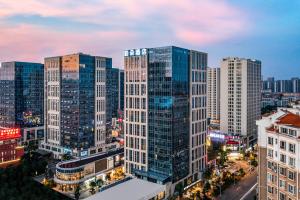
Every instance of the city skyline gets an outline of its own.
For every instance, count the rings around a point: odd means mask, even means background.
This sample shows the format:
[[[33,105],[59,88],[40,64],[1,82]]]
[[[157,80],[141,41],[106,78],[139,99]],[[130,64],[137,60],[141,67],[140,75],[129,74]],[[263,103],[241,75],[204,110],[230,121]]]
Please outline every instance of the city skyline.
[[[113,66],[123,69],[123,50],[140,47],[151,47],[168,45],[185,46],[191,49],[200,49],[208,53],[208,67],[219,67],[222,57],[234,56],[257,59],[262,61],[262,73],[264,78],[274,76],[278,79],[288,79],[292,77],[299,77],[300,73],[294,73],[300,66],[300,61],[297,55],[300,50],[299,14],[300,2],[290,0],[288,5],[284,1],[272,2],[268,1],[262,2],[256,0],[249,2],[217,1],[173,1],[151,1],[145,0],[142,4],[134,1],[101,1],[95,0],[87,2],[73,1],[68,0],[45,2],[37,0],[30,0],[25,2],[7,1],[0,0],[0,27],[2,31],[0,38],[0,46],[6,50],[0,52],[0,62],[16,60],[42,62],[45,57],[82,52],[90,54],[98,54],[114,58]]]

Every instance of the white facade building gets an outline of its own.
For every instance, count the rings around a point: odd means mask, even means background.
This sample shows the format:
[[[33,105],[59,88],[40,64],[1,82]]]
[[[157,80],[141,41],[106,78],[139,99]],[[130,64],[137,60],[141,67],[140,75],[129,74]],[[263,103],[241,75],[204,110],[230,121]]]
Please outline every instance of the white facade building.
[[[211,119],[213,123],[214,122],[219,122],[220,118],[220,68],[207,68],[207,117]]]
[[[295,200],[300,198],[299,188],[300,178],[299,169],[300,171],[300,107],[294,106],[294,108],[281,108],[275,113],[262,118],[261,120],[257,121],[258,129],[259,168],[259,176],[258,181],[259,187],[259,199],[276,200],[278,199]]]
[[[256,120],[260,119],[261,113],[260,107],[261,103],[261,62],[257,60],[246,59],[242,58],[230,57],[228,58],[224,58],[221,63],[221,96],[220,103],[221,107],[220,111],[220,130],[224,133],[238,135],[243,139],[243,143],[247,146],[249,146],[255,142],[257,135],[257,130],[255,122]]]

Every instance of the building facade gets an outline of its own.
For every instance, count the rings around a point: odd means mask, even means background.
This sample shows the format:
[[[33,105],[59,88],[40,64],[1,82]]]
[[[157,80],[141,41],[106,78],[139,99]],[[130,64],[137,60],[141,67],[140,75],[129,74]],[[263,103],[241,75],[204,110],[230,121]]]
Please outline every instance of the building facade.
[[[213,122],[219,122],[220,120],[220,68],[207,68],[207,117]]]
[[[23,146],[20,146],[18,141],[21,137],[21,130],[18,128],[11,129],[5,128],[0,128],[0,168],[8,167],[8,166],[16,164],[19,162],[24,153],[24,149]]]
[[[279,200],[283,199],[288,200],[295,200],[300,198],[300,193],[299,189],[300,177],[299,171],[300,161],[299,156],[300,142],[299,138],[300,134],[300,108],[299,105],[292,108],[280,108],[277,112],[263,118],[257,122],[258,128],[258,147],[259,157],[258,183],[259,199],[275,200]]]
[[[257,128],[255,122],[256,120],[260,119],[261,91],[261,62],[257,60],[253,60],[233,57],[228,58],[224,58],[221,63],[221,98],[220,102],[221,107],[220,111],[220,128],[221,132],[231,135],[237,135],[241,137],[242,145],[249,146],[255,142],[257,137]]]
[[[123,70],[116,68],[112,68],[111,71],[110,77],[111,81],[111,85],[110,89],[112,94],[111,96],[112,96],[110,103],[112,108],[112,118],[116,118],[120,116],[120,115],[124,109],[124,70]]]
[[[184,180],[186,184],[193,181],[198,180],[206,165],[206,153],[205,148],[206,128],[207,124],[206,119],[206,80],[207,54],[177,47],[171,46],[166,47],[139,49],[125,51],[124,61],[125,65],[125,111],[124,115],[125,129],[125,167],[126,173],[133,174],[151,181],[164,184],[168,182],[174,184]]]
[[[17,62],[3,62],[0,68],[0,127],[7,128],[21,128],[21,142],[25,143],[29,141],[37,141],[43,139],[44,135],[44,108],[43,104],[44,98],[44,65],[39,63]]]
[[[108,73],[112,66],[112,59],[103,57],[94,56],[79,53],[68,55],[55,57],[45,58],[45,126],[47,133],[44,142],[41,146],[44,150],[52,151],[56,157],[69,153],[76,156],[86,155],[89,148],[94,147],[100,147],[105,144],[106,136],[106,128],[107,116],[112,115],[106,113],[110,111],[110,107],[107,101],[109,95],[107,83],[109,78],[107,77]]]

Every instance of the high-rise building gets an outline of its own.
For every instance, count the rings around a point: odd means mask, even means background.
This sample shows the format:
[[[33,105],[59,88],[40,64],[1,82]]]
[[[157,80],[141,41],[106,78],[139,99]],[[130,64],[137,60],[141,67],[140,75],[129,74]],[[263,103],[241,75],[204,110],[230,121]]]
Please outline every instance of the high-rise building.
[[[300,158],[299,152],[300,144],[300,108],[299,105],[292,108],[284,108],[278,109],[278,111],[257,121],[258,129],[258,160],[259,164],[258,171],[258,192],[259,196],[258,199],[280,199],[293,200],[300,199],[299,189],[300,165],[299,166]]]
[[[138,49],[125,51],[124,59],[125,67],[125,163],[126,173],[134,174],[141,178],[154,182],[164,184],[169,183],[173,186],[177,183],[182,181],[186,184],[199,179],[206,166],[206,151],[205,147],[207,123],[206,116],[206,80],[207,54],[200,52],[172,46],[166,47]]]
[[[219,122],[220,118],[220,68],[207,68],[207,117],[211,119],[210,120]]]
[[[44,100],[44,65],[39,63],[17,62],[4,62],[0,67],[0,127],[8,129],[13,128],[21,128],[21,139],[22,143],[29,141],[42,139],[44,136],[44,108],[43,104]]]
[[[106,127],[107,117],[112,115],[106,113],[111,111],[110,104],[106,101],[110,94],[108,90],[109,78],[107,73],[112,67],[112,59],[103,57],[86,55],[81,53],[55,57],[45,58],[45,126],[47,133],[44,142],[41,147],[54,153],[55,157],[60,157],[62,154],[69,153],[75,156],[81,156],[89,154],[90,147],[97,147],[101,148],[105,143],[106,137]]]
[[[275,83],[275,89],[274,89],[276,93],[292,93],[293,91],[292,85],[292,81],[290,80],[276,80]]]
[[[260,107],[261,103],[261,62],[257,60],[246,59],[242,58],[231,57],[227,58],[224,58],[221,63],[221,101],[220,128],[221,132],[232,135],[239,135],[241,138],[241,142],[247,146],[251,145],[257,139],[257,130],[255,122],[256,120],[260,119],[261,113]]]
[[[292,83],[292,92],[295,93],[300,93],[300,79],[298,78],[293,78],[291,79]]]
[[[110,103],[112,108],[112,117],[115,118],[119,117],[120,112],[122,112],[124,108],[124,71],[120,69],[116,68],[112,68],[111,71],[110,77],[111,81],[111,87],[109,88],[111,92],[111,99]]]
[[[268,80],[264,80],[263,83],[263,90],[267,91],[274,92],[275,83],[275,79],[274,77],[270,77],[268,78],[266,79]]]

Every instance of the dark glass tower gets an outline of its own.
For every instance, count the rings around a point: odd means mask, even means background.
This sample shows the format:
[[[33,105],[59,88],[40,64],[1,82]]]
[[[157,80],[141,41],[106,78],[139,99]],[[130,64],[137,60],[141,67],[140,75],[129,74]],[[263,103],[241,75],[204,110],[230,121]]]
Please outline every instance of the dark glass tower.
[[[124,103],[124,71],[117,68],[111,68],[110,72],[110,76],[108,76],[108,79],[110,79],[110,85],[109,89],[111,97],[109,102],[108,102],[111,107],[111,117],[113,118],[115,118],[119,117],[119,111],[123,111]]]
[[[44,108],[43,104],[44,94],[44,65],[38,63],[16,62],[6,62],[1,64],[0,71],[0,127],[12,128],[16,127],[21,128],[27,128],[34,127],[43,126],[44,122]]]
[[[46,137],[42,147],[53,152],[57,158],[64,153],[71,153],[77,156],[81,155],[80,151],[83,151],[82,155],[86,155],[90,147],[97,147],[105,144],[106,136],[106,124],[109,120],[108,116],[111,116],[111,108],[109,104],[111,93],[110,89],[111,85],[110,78],[110,73],[112,65],[112,59],[103,57],[92,56],[86,54],[79,53],[64,56],[45,58],[45,80],[47,95],[45,96],[47,137]]]
[[[149,109],[148,130],[148,138],[149,146],[148,151],[149,169],[154,172],[161,173],[167,176],[171,176],[174,182],[183,178],[188,175],[189,171],[189,113],[189,81],[188,77],[189,61],[189,50],[175,47],[163,47],[163,48],[149,49],[148,86]]]

